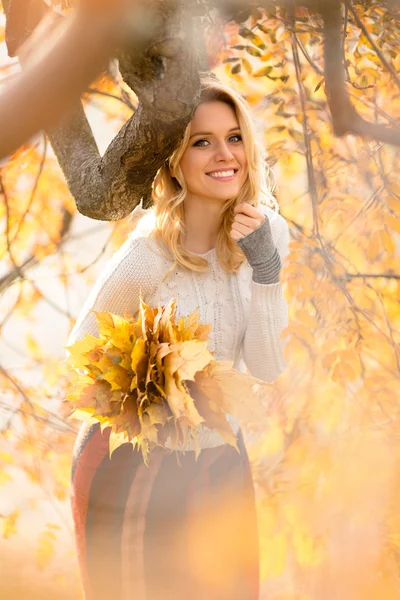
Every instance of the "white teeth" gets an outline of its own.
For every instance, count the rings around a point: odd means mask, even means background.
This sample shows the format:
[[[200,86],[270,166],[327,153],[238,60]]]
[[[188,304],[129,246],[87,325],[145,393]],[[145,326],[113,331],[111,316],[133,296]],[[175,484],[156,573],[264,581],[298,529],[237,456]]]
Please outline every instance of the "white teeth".
[[[212,177],[218,178],[225,177],[230,177],[234,175],[236,171],[232,170],[231,171],[217,172],[208,174]]]

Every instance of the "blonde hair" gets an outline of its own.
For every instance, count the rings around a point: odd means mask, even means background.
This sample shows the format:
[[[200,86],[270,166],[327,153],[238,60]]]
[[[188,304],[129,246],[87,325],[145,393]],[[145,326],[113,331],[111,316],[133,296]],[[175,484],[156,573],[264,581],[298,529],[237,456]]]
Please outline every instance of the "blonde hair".
[[[201,82],[200,104],[216,101],[224,102],[234,109],[239,123],[248,165],[248,176],[237,197],[228,199],[222,207],[223,214],[222,223],[217,239],[216,246],[217,257],[222,267],[227,271],[233,273],[237,272],[244,260],[243,252],[238,245],[229,235],[234,218],[233,208],[239,203],[247,202],[257,208],[260,203],[268,204],[277,211],[278,206],[271,192],[266,161],[261,145],[257,143],[254,125],[252,121],[250,108],[246,100],[235,91],[211,77],[202,77]],[[186,129],[181,143],[157,173],[153,183],[153,198],[155,214],[155,226],[149,235],[156,239],[161,251],[170,258],[171,254],[174,262],[171,269],[177,264],[184,268],[199,272],[208,271],[208,260],[194,254],[184,248],[182,242],[184,238],[184,209],[183,205],[187,192],[187,188],[180,166],[180,162],[189,142],[190,134],[190,123]],[[175,174],[172,178],[171,171]]]

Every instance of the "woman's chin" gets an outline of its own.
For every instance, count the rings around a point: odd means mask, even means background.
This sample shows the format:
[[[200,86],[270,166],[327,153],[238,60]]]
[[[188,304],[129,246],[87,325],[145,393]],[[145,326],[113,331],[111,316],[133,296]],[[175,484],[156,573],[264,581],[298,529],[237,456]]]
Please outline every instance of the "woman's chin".
[[[240,191],[240,187],[235,182],[231,182],[235,185],[229,185],[229,183],[225,184],[223,188],[221,185],[221,189],[216,189],[214,186],[210,193],[210,197],[214,197],[219,199],[223,201],[229,199],[238,195]]]
[[[196,189],[188,187],[188,198],[192,195],[199,198],[212,199],[217,201],[224,202],[237,196],[241,190],[241,186],[238,185],[237,182],[231,182],[231,184],[228,182],[220,186],[206,186],[199,189]]]

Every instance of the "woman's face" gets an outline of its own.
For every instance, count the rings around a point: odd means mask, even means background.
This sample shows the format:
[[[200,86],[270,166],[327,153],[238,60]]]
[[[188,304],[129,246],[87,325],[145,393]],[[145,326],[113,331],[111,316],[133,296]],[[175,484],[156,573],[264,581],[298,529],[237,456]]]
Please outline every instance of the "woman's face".
[[[224,201],[237,195],[247,179],[248,173],[247,161],[238,121],[234,109],[220,100],[199,105],[190,124],[190,138],[189,143],[181,159],[180,164],[188,190],[188,195],[217,199]]]

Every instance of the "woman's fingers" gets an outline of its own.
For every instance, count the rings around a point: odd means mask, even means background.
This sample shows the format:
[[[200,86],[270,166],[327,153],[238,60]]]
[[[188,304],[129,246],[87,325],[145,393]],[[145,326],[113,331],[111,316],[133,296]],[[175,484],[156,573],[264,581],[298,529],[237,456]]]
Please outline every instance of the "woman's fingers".
[[[251,228],[238,222],[234,222],[232,226],[232,230],[237,232],[243,237],[247,235],[253,231]]]
[[[248,216],[241,213],[237,213],[239,214],[236,214],[234,219],[234,223],[241,223],[241,224],[246,226],[253,230],[255,229],[261,224],[259,219],[256,219]]]
[[[234,222],[233,220],[231,235],[235,240],[240,239],[251,233],[259,227],[261,226],[265,219],[265,215],[248,203],[242,203],[234,206]],[[233,236],[233,232],[237,232]]]

